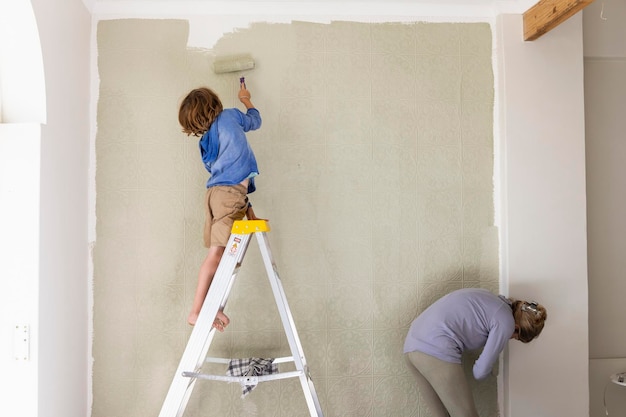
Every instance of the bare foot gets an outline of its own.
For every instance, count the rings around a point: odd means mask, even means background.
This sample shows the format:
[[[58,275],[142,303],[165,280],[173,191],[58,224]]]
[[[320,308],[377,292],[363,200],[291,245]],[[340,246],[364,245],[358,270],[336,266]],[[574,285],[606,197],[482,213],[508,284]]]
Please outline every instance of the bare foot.
[[[225,328],[229,323],[230,321],[228,317],[220,310],[218,310],[216,317],[213,324],[213,327],[217,329],[218,331],[223,332]]]

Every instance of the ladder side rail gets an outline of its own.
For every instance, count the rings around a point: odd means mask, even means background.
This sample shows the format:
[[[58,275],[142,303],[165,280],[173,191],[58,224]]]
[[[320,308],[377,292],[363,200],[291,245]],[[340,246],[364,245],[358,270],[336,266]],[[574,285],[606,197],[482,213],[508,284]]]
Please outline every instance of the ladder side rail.
[[[319,401],[313,382],[310,375],[302,347],[298,335],[294,320],[289,308],[287,300],[270,248],[269,241],[265,232],[255,232],[267,273],[281,318],[297,370],[303,371],[299,378],[305,399],[311,416],[323,417],[323,413]]]
[[[227,287],[225,292],[222,298],[219,302],[218,310],[223,310],[225,307],[227,302],[235,280],[235,278],[238,273],[242,263],[238,263],[235,267],[230,279],[229,279]],[[208,292],[205,301],[210,300]],[[200,319],[200,316],[197,318]],[[216,274],[217,277],[217,271]],[[217,310],[216,313],[217,315]]]
[[[288,341],[298,369],[305,369],[306,363],[303,350],[297,334],[295,322],[289,308],[286,296],[271,253],[269,243],[266,234],[262,232],[257,232],[257,238],[264,262],[267,274],[271,285],[282,322],[287,334]],[[298,355],[295,354],[297,351]]]
[[[181,417],[188,401],[196,381],[183,376],[185,371],[196,371],[201,368],[216,330],[212,327],[214,319],[219,309],[228,297],[227,291],[231,289],[238,270],[243,260],[250,239],[250,235],[231,234],[226,249],[219,264],[199,315],[177,369],[158,417]]]
[[[307,368],[304,372],[304,375],[300,376],[300,381],[301,385],[309,411],[310,415],[313,417],[324,417],[320,402],[313,382]]]

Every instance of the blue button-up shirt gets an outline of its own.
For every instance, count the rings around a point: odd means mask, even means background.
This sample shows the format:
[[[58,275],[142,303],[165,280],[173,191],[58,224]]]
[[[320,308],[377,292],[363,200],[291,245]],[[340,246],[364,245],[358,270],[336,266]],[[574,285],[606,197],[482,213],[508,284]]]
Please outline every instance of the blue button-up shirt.
[[[248,193],[255,192],[254,177],[259,174],[256,158],[247,140],[245,132],[258,129],[261,125],[261,119],[259,111],[254,108],[249,108],[245,114],[236,108],[232,108],[223,110],[202,137],[199,142],[200,153],[206,169],[211,175],[206,184],[207,188],[218,185],[236,185],[249,178]]]

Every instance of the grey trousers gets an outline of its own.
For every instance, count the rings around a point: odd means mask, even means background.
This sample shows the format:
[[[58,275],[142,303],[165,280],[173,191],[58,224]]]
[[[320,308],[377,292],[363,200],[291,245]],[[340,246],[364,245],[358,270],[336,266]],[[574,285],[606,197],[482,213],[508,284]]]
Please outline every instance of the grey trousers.
[[[407,366],[416,379],[421,397],[432,417],[479,417],[474,402],[469,384],[465,376],[462,365],[443,361],[439,359],[421,352],[410,352],[405,355]]]

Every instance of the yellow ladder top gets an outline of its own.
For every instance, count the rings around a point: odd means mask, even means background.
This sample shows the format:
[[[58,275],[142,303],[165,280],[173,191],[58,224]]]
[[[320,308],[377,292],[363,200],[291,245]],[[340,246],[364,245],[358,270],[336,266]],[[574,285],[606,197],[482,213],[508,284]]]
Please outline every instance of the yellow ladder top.
[[[269,221],[263,220],[238,220],[235,221],[231,230],[231,234],[249,234],[259,232],[265,232],[270,231]]]

